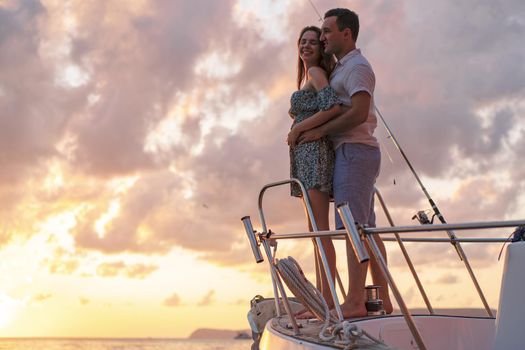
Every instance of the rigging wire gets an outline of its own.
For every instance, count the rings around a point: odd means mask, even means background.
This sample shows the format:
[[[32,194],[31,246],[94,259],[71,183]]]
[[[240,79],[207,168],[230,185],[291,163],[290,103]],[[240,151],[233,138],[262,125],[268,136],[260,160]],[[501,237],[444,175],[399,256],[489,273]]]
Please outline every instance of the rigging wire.
[[[319,21],[322,21],[323,20],[321,15],[319,11],[317,9],[312,0],[308,0],[311,5],[318,16],[319,17]]]

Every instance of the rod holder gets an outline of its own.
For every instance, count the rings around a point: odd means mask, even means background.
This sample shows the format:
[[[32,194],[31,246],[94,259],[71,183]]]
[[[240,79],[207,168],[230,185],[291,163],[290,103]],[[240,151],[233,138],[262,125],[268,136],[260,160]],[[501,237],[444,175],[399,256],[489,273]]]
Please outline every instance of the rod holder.
[[[337,209],[345,227],[348,238],[351,243],[352,247],[357,258],[360,263],[366,262],[370,259],[369,255],[366,250],[362,241],[359,233],[355,225],[355,222],[350,210],[348,202],[345,202],[338,205]]]
[[[250,216],[245,216],[240,220],[243,222],[246,233],[249,240],[252,251],[256,261],[256,263],[260,263],[264,261],[264,260],[259,247],[259,243],[255,234],[251,221]]]

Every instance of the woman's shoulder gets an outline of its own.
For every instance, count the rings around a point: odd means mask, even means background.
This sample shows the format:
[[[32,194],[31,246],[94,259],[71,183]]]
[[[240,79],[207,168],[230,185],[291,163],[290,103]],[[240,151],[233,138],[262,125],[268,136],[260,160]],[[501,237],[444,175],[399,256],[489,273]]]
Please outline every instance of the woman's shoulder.
[[[325,78],[329,77],[328,76],[328,74],[326,70],[319,66],[313,66],[308,69],[308,73],[311,77],[316,76],[321,76]]]
[[[323,88],[329,84],[327,72],[322,68],[317,66],[313,66],[308,69],[308,73],[313,85],[317,91],[318,91]]]

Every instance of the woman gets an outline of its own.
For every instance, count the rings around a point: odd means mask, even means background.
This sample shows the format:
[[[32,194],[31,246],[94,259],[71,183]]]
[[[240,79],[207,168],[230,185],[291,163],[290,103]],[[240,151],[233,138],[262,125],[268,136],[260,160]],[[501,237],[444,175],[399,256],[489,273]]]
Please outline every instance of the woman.
[[[298,69],[297,82],[298,90],[292,94],[291,101],[290,116],[294,119],[291,130],[288,136],[288,143],[290,147],[290,169],[291,177],[299,179],[304,185],[308,194],[318,230],[329,230],[329,204],[332,191],[332,183],[334,163],[334,153],[331,141],[325,138],[316,141],[298,145],[295,144],[300,133],[317,126],[339,115],[342,111],[342,106],[335,92],[329,85],[328,77],[334,65],[333,57],[324,54],[324,45],[320,40],[321,30],[314,26],[308,26],[301,31],[298,41]],[[333,301],[325,274],[319,263],[320,259],[316,251],[316,270],[317,284],[329,306],[333,306]],[[330,238],[321,238],[322,244],[326,254],[332,277],[335,278],[336,264],[336,259],[334,246]],[[291,189],[292,196],[303,197],[299,186],[293,182]],[[310,221],[309,228],[312,232],[312,226]]]

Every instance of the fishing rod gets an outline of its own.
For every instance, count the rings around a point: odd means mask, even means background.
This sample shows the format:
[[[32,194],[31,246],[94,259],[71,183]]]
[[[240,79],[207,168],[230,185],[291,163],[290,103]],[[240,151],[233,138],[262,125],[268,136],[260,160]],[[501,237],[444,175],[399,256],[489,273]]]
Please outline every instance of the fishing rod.
[[[446,224],[447,222],[434,201],[428,192],[404,151],[378,108],[375,105],[374,107],[380,118],[390,138],[402,156],[417,181],[430,204],[432,209],[442,224]],[[450,230],[446,230],[451,242],[459,257],[464,263],[467,270],[487,312],[490,317],[494,317],[492,312],[477,280],[465,253],[457,239],[455,233]],[[424,212],[420,211],[416,215],[421,224],[431,224]]]
[[[380,118],[389,136],[393,143],[396,147],[405,161],[410,170],[414,176],[420,187],[430,204],[432,209],[442,224],[446,224],[447,223],[445,219],[424,185],[405,153],[403,149],[397,140],[383,116],[376,105],[374,107]],[[428,218],[424,212],[421,211],[416,214],[419,221],[423,224],[428,224],[432,223]],[[456,237],[454,233],[450,230],[452,242],[451,240],[451,244],[455,246],[457,242],[455,241]]]

